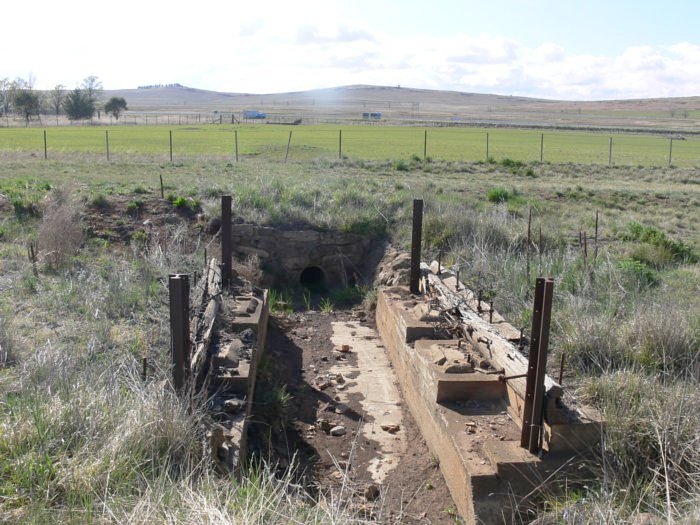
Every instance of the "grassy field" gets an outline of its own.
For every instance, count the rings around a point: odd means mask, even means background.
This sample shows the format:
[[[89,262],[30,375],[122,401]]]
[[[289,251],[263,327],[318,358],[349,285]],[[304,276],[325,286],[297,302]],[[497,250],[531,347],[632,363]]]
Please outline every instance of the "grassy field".
[[[314,502],[284,479],[253,471],[245,484],[217,477],[204,457],[197,432],[206,415],[202,404],[190,409],[168,388],[159,387],[168,363],[167,292],[163,284],[166,274],[197,269],[210,238],[187,239],[185,233],[201,232],[200,225],[168,224],[161,243],[148,244],[143,219],[124,213],[112,224],[101,224],[99,210],[126,203],[144,207],[169,206],[184,197],[206,217],[217,215],[219,195],[232,193],[234,213],[244,219],[271,225],[334,229],[384,237],[402,248],[409,247],[412,198],[425,198],[425,260],[444,250],[446,264],[460,266],[463,281],[494,299],[494,306],[517,326],[527,326],[531,309],[529,294],[536,274],[555,277],[551,362],[566,354],[566,388],[602,409],[608,423],[592,476],[585,488],[557,499],[541,496],[537,510],[556,521],[573,512],[581,523],[640,523],[642,512],[661,520],[696,523],[700,506],[700,362],[700,173],[693,167],[605,166],[593,164],[442,161],[432,150],[432,136],[468,137],[468,130],[429,130],[429,162],[421,161],[423,130],[371,128],[348,129],[348,160],[331,160],[337,135],[331,128],[243,127],[238,137],[248,158],[237,164],[223,158],[232,139],[231,128],[175,129],[175,148],[216,137],[222,149],[208,157],[194,147],[170,164],[158,150],[168,146],[167,128],[115,129],[114,161],[96,160],[105,130],[69,129],[65,138],[94,136],[95,151],[67,149],[48,161],[30,156],[27,145],[4,148],[0,170],[0,359],[0,500],[0,521],[15,523],[169,523],[214,521],[224,523],[359,523],[335,501]],[[319,140],[317,149],[292,149],[288,165],[280,163],[289,130]],[[539,154],[539,134],[493,130],[494,157],[500,159],[498,133],[522,138],[520,145]],[[380,133],[413,138],[409,148],[388,156]],[[597,210],[600,221],[598,257],[591,242],[587,260],[578,241],[582,230],[592,239]],[[147,352],[155,366],[153,382],[138,380],[142,352]],[[379,160],[353,154],[353,131]],[[119,130],[128,135],[135,159],[119,152]],[[107,229],[131,225],[130,239],[116,241]],[[532,208],[535,243],[526,246],[527,216]],[[35,129],[19,135],[13,130],[3,137],[42,138]],[[35,243],[39,259],[33,264],[26,255],[29,243]],[[243,138],[257,133],[258,146],[244,145]],[[169,201],[158,198],[161,175]],[[528,250],[533,271],[525,272]]]
[[[243,158],[255,156],[274,161],[284,161],[289,132],[293,133],[289,156],[293,160],[333,159],[339,156],[339,128],[328,125],[305,126],[253,125],[203,125],[173,127],[173,160],[182,160],[191,157],[230,159],[235,155],[234,130],[238,131],[239,156]],[[489,137],[489,156],[498,161],[506,158],[526,162],[539,161],[542,133],[538,131],[511,129],[455,128],[428,128],[427,133],[427,155],[434,160],[472,162],[486,159],[487,133]],[[342,155],[351,159],[378,160],[407,160],[414,157],[423,158],[426,129],[410,127],[367,126],[349,126],[342,129]],[[610,134],[589,132],[549,131],[544,133],[543,159],[547,162],[560,163],[608,164]],[[110,158],[123,161],[135,157],[169,160],[169,128],[164,126],[109,127]],[[613,134],[612,162],[617,165],[646,166],[668,166],[670,143],[667,137],[638,134]],[[89,155],[98,158],[106,158],[106,129],[86,127],[70,128],[52,128],[47,131],[47,147],[49,157],[65,159],[76,154]],[[43,130],[34,128],[20,129],[0,129],[0,156],[44,156]],[[691,137],[686,140],[674,140],[672,160],[676,166],[700,166],[700,138]]]

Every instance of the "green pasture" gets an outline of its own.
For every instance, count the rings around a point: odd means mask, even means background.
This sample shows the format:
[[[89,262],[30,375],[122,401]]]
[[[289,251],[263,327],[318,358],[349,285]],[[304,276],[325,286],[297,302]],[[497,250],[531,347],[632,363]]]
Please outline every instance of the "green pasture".
[[[338,157],[340,132],[342,128],[342,155],[349,158],[375,160],[423,158],[426,129],[416,127],[362,126],[291,126],[258,124],[237,126],[228,125],[111,127],[107,130],[95,127],[49,128],[46,133],[48,155],[62,157],[78,154],[106,157],[106,130],[109,134],[110,157],[114,160],[143,156],[163,160],[169,160],[171,129],[173,140],[173,157],[201,157],[233,158],[235,154],[234,131],[238,134],[239,157],[258,156],[269,160],[284,159],[290,131],[292,135],[289,160],[308,160]],[[558,163],[581,163],[608,164],[610,134],[594,132],[552,131],[470,128],[427,128],[427,155],[436,160],[459,161],[477,161],[486,159],[488,133],[488,155],[498,161],[505,158],[523,161],[540,161],[540,142],[544,134],[543,161]],[[668,137],[637,134],[612,134],[612,163],[620,165],[660,166],[669,164],[669,141]],[[35,128],[0,128],[0,153],[32,156],[44,158],[43,130]],[[686,140],[673,140],[672,163],[679,166],[700,166],[700,138],[691,137]]]

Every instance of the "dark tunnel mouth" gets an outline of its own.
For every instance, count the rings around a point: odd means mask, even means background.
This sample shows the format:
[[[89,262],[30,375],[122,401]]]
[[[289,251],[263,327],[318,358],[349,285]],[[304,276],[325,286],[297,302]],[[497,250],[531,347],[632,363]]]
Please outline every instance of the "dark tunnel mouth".
[[[318,266],[307,266],[301,273],[299,281],[302,286],[313,292],[323,292],[326,288],[326,279],[324,270]]]

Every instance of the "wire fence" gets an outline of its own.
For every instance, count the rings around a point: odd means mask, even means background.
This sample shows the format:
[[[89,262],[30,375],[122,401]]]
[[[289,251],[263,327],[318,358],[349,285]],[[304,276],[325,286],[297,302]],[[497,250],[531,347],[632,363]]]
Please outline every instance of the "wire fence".
[[[621,133],[616,134],[576,131],[548,131],[502,128],[425,128],[402,126],[318,125],[193,124],[177,126],[100,127],[20,128],[0,128],[0,154],[23,155],[48,159],[69,157],[73,155],[92,156],[112,161],[126,161],[133,157],[150,158],[156,161],[182,161],[194,157],[205,157],[243,161],[253,157],[282,162],[327,159],[380,160],[393,162],[398,170],[407,162],[432,161],[474,162],[479,161],[505,162],[518,170],[521,163],[539,162],[651,166],[700,166],[700,137]]]

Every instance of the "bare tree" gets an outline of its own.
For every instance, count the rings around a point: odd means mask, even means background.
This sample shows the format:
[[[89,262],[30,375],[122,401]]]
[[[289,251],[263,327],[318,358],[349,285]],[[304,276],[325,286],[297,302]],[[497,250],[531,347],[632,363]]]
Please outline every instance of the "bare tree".
[[[97,104],[102,96],[103,92],[102,84],[96,76],[87,76],[83,81],[81,85],[82,90],[95,105]]]
[[[9,112],[10,104],[11,103],[10,94],[11,81],[6,77],[4,78],[0,78],[0,114],[5,115]]]
[[[58,84],[48,93],[50,106],[55,111],[55,115],[58,116],[64,100],[66,95],[65,86],[61,84]]]

